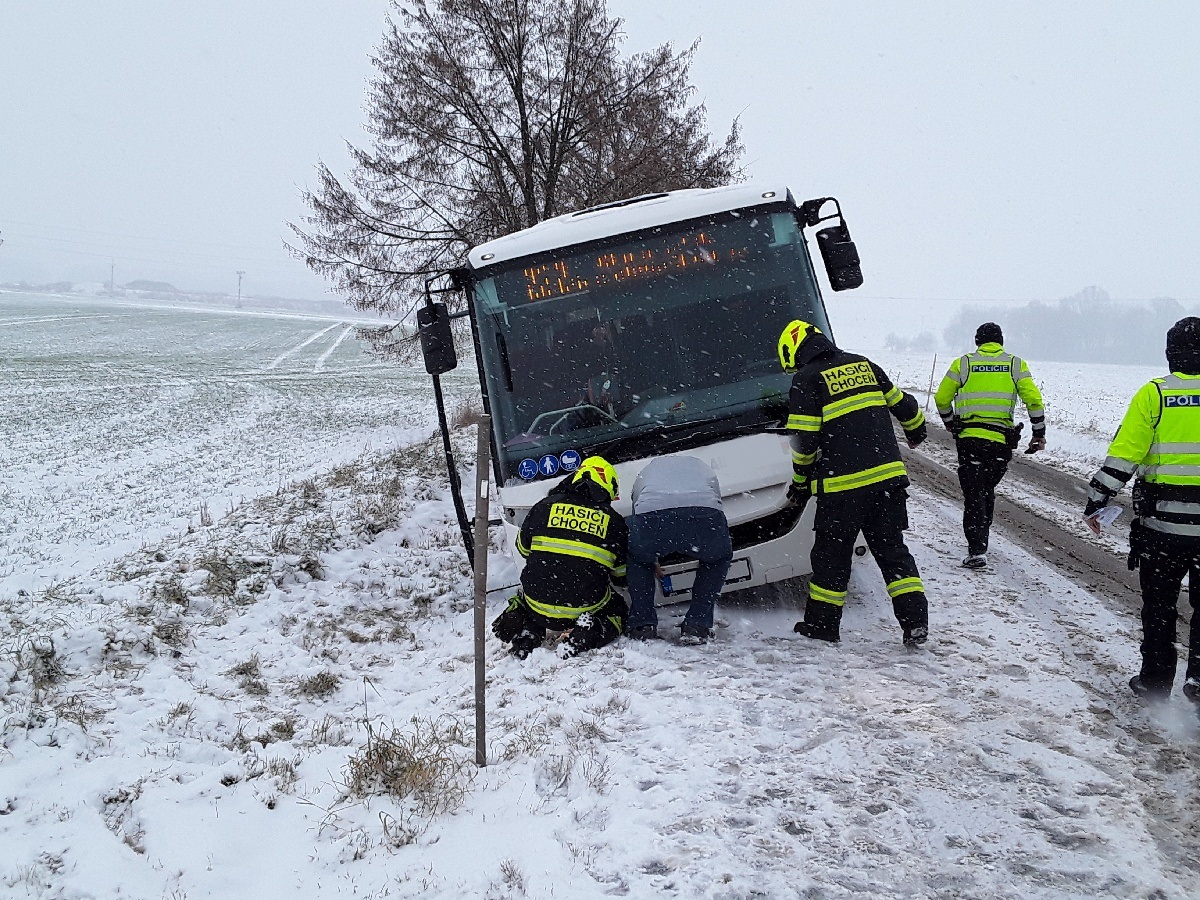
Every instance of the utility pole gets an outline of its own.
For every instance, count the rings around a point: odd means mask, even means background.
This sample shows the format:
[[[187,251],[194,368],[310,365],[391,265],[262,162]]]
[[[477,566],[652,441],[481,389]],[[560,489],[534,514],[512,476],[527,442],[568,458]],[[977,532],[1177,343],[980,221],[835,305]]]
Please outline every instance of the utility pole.
[[[236,273],[238,277],[237,306],[239,308],[241,307],[242,289],[242,279],[245,274],[245,270],[238,270]]]
[[[115,261],[110,262],[110,275],[109,290],[112,294],[115,290]]]

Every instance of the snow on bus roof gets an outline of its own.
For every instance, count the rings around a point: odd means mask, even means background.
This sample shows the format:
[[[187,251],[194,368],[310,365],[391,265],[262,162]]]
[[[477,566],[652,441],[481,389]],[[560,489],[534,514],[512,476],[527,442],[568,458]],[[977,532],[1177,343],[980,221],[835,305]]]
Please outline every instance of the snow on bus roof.
[[[648,195],[559,216],[475,247],[468,254],[469,265],[476,270],[556,248],[580,244],[610,236],[769,202],[784,201],[789,195],[786,186],[757,183],[734,185],[709,189],[692,189]]]

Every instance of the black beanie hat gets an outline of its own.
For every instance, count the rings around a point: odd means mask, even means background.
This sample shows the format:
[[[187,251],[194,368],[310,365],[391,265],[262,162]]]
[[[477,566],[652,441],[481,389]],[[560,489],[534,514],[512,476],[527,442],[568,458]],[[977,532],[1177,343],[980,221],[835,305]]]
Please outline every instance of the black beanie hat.
[[[977,346],[990,342],[1003,344],[1003,334],[1000,326],[993,322],[988,322],[979,326],[975,334],[975,342]]]
[[[1200,317],[1187,317],[1178,321],[1167,333],[1166,348],[1166,357],[1171,371],[1194,375],[1200,374]]]

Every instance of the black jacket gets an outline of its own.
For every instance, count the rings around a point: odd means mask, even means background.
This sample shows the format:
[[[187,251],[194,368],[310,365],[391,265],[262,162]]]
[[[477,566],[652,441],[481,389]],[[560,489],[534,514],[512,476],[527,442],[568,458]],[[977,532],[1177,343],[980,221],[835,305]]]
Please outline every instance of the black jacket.
[[[788,428],[792,435],[793,482],[808,487],[815,494],[829,494],[909,486],[889,414],[898,420],[912,441],[919,443],[925,436],[925,418],[914,397],[897,389],[880,367],[863,356],[840,350],[821,334],[810,336],[797,353],[798,366],[790,388]]]
[[[517,544],[518,551],[527,559],[521,578],[522,589],[530,609],[550,619],[574,619],[583,613],[601,608],[611,595],[611,584],[624,584],[628,533],[624,519],[614,511],[604,489],[587,478],[572,483],[573,475],[562,481],[542,500],[533,506],[522,525]]]

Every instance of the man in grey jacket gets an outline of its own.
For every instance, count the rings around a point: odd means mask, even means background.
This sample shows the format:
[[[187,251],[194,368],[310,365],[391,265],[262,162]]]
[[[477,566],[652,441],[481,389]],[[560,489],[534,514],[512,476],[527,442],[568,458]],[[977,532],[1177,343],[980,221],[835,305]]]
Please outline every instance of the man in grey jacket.
[[[629,534],[627,572],[631,609],[626,633],[632,638],[644,640],[658,637],[654,584],[659,556],[678,553],[698,561],[690,606],[681,627],[681,640],[686,643],[706,643],[712,629],[714,605],[724,583],[733,554],[728,524],[723,509],[719,481],[710,467],[699,458],[683,455],[656,458],[638,474],[631,493],[633,514],[628,521]]]

